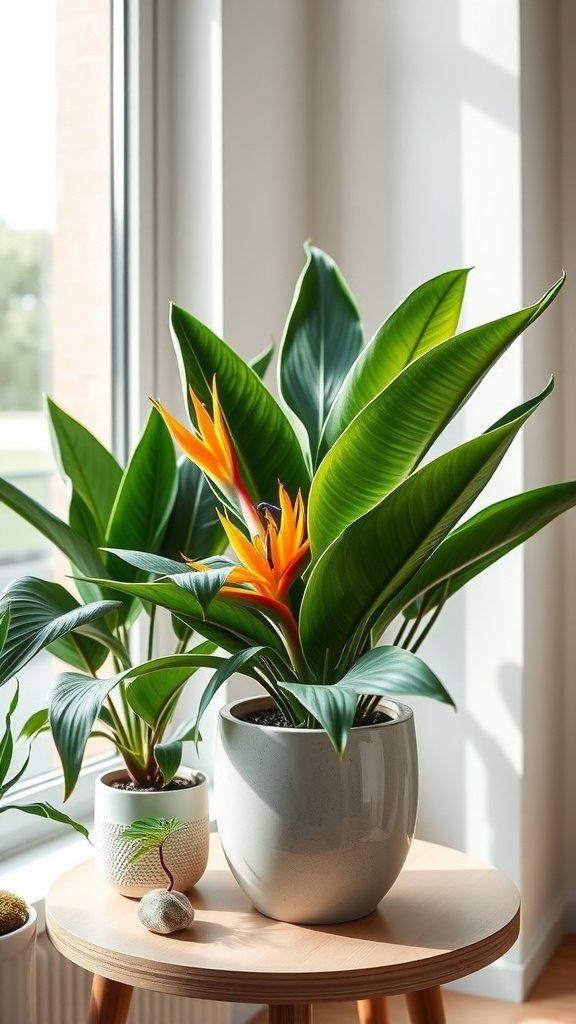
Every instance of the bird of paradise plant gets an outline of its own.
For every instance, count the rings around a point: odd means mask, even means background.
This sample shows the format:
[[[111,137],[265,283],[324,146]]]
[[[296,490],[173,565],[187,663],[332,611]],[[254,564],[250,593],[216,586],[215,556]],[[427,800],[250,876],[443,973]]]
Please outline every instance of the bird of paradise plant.
[[[183,549],[181,560],[152,557],[146,552],[114,549],[113,554],[150,575],[148,581],[112,581],[111,590],[169,610],[225,652],[200,700],[198,719],[184,726],[180,738],[197,738],[200,718],[215,693],[232,672],[242,671],[261,683],[291,726],[325,729],[341,755],[350,729],[370,717],[381,696],[420,694],[452,704],[448,691],[416,652],[447,601],[461,587],[576,502],[576,482],[558,483],[514,495],[466,518],[466,514],[492,476],[518,432],[554,389],[551,380],[539,394],[506,413],[479,436],[426,461],[430,448],[505,350],[552,303],[563,283],[563,276],[536,304],[459,334],[458,323],[468,271],[458,270],[439,275],[416,289],[364,345],[357,306],[336,264],[318,248],[306,246],[307,262],[296,289],[279,354],[279,402],[245,361],[202,323],[176,305],[171,308],[171,327],[192,428],[184,426],[158,401],[154,403],[179,445],[208,480],[220,509],[218,515],[236,559],[202,557]],[[181,664],[199,664],[195,653],[178,655]]]

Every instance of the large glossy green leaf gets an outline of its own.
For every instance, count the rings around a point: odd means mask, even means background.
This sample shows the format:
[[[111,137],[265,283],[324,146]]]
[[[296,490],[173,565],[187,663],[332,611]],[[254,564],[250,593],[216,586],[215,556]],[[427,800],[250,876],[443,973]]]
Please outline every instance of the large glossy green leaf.
[[[456,332],[469,270],[457,270],[442,274],[424,283],[411,293],[381,326],[357,360],[335,401],[326,423],[321,445],[321,453],[325,453],[358,412],[392,381],[394,377],[414,360]]]
[[[517,546],[523,543],[560,514],[576,505],[576,480],[538,488],[500,501],[479,512],[449,534],[404,588],[382,612],[377,631],[382,632],[401,609],[409,617],[415,616],[421,604],[427,611],[433,609],[440,600],[446,600],[473,578]]]
[[[429,697],[454,706],[454,701],[439,679],[425,663],[414,654],[397,646],[381,646],[368,651],[357,660],[338,683],[336,689],[343,685],[354,690],[356,694],[373,696],[380,695],[390,697],[419,696]]]
[[[70,795],[78,779],[87,742],[102,705],[108,695],[124,677],[125,672],[105,679],[101,679],[77,673],[68,672],[58,676],[51,692],[49,703],[49,718],[52,735],[61,760],[64,775],[65,799]]]
[[[306,245],[307,262],[299,280],[285,330],[279,357],[279,382],[280,392],[286,404],[305,426],[308,435],[312,460],[315,465],[320,438],[325,421],[345,377],[361,351],[363,340],[359,315],[354,298],[334,261],[320,249]]]
[[[352,523],[326,550],[315,565],[307,582],[300,614],[301,641],[308,664],[321,681],[338,679],[358,653],[355,645],[361,641],[368,624],[376,618],[381,607],[405,585],[467,510],[491,477],[520,428],[549,391],[549,386],[540,396],[529,401],[516,418],[440,456],[414,473],[360,519]]]
[[[70,559],[71,563],[85,575],[102,578],[107,576],[107,570],[97,551],[79,534],[33,499],[5,480],[0,478],[0,500],[34,527]]]
[[[122,469],[112,455],[87,429],[66,413],[48,397],[47,402],[48,419],[55,457],[63,479],[71,484],[74,494],[79,495],[94,521],[98,533],[97,544],[103,544],[109,519],[122,478]]]
[[[224,552],[228,542],[216,512],[216,502],[214,493],[200,469],[185,455],[178,460],[178,489],[162,545],[161,553],[171,559],[178,559],[183,555],[197,560],[206,556]]]
[[[121,593],[128,593],[147,603],[155,604],[168,610],[196,629],[200,634],[231,653],[256,644],[270,647],[278,654],[286,659],[286,653],[279,635],[271,624],[259,613],[235,601],[217,598],[212,601],[207,611],[203,612],[201,604],[191,592],[182,590],[171,580],[146,583],[127,583],[112,581],[111,588]]]
[[[415,468],[444,428],[469,397],[488,371],[519,334],[546,309],[562,285],[562,278],[539,302],[521,311],[453,337],[434,347],[408,366],[354,418],[325,457],[313,481],[309,504],[309,530],[313,559],[317,558],[345,527],[373,507]]]
[[[335,686],[280,682],[280,687],[295,697],[299,703],[327,733],[336,751],[341,758],[344,753],[350,730],[355,719],[357,704],[357,696],[354,690],[343,685]]]
[[[159,550],[175,499],[177,487],[177,472],[173,444],[170,434],[159,413],[152,408],[144,431],[125,471],[110,518],[106,539],[106,546],[112,548],[123,548],[154,552]],[[112,560],[114,574],[117,579],[131,581],[138,575],[137,571],[125,561],[110,556]]]
[[[101,619],[119,606],[117,602],[103,601],[81,606],[71,594],[58,584],[27,576],[18,579],[7,588],[0,599],[0,614],[9,606],[11,615],[10,627],[3,651],[0,656],[0,681],[4,682],[17,672],[41,650],[68,634],[70,642],[66,649],[68,655],[74,646],[75,664],[80,664],[88,670],[95,670],[104,661],[107,651],[98,643],[72,632],[96,619]],[[106,636],[105,627],[101,622],[102,637]]]
[[[298,439],[283,411],[256,374],[231,348],[191,315],[174,305],[171,311],[171,328],[180,368],[184,390],[192,419],[194,415],[188,393],[188,383],[210,411],[212,378],[216,375],[219,399],[238,458],[243,479],[254,503],[265,501],[277,503],[279,479],[293,498],[300,487],[307,495],[310,477]]]

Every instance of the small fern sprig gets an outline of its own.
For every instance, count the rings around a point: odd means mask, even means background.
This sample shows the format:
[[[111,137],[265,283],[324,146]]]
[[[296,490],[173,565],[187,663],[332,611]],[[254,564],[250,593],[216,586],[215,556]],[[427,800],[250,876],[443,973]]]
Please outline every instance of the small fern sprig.
[[[120,838],[129,841],[137,841],[139,846],[130,859],[130,863],[136,863],[154,849],[158,850],[161,866],[169,881],[168,892],[172,891],[174,884],[174,878],[164,859],[164,845],[169,837],[173,835],[185,827],[185,823],[175,818],[151,818],[136,820],[121,833]]]

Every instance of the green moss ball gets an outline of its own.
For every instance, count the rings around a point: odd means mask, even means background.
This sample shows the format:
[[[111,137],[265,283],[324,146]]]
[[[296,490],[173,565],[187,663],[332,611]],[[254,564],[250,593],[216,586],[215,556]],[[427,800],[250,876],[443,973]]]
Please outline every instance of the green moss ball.
[[[7,891],[0,890],[0,935],[5,935],[21,927],[28,919],[28,908],[26,902],[20,897]]]

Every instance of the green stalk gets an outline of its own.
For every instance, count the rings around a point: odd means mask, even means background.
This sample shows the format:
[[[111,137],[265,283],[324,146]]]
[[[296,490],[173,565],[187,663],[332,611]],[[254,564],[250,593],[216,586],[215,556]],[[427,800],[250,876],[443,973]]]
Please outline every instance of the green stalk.
[[[148,638],[147,659],[148,661],[152,660],[153,654],[154,636],[154,632],[156,612],[156,605],[152,604],[150,611],[149,622]]]
[[[443,608],[448,596],[449,579],[444,586],[442,597],[419,636],[411,648],[411,652],[415,654],[435,623]]]

